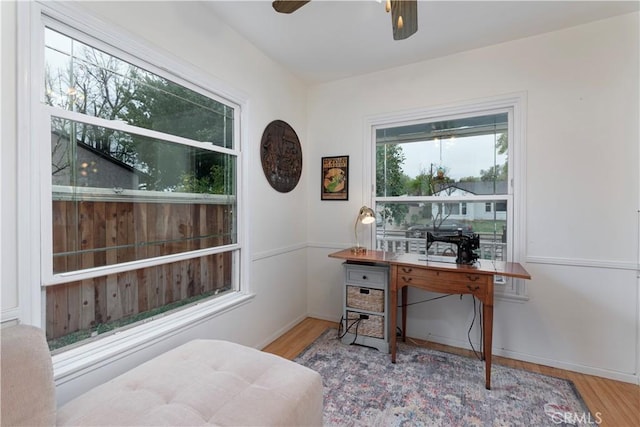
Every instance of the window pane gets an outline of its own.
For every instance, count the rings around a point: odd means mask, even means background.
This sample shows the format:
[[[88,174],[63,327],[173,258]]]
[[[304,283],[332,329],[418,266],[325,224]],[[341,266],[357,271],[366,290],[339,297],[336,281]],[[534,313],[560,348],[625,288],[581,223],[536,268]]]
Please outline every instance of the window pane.
[[[376,133],[376,181],[377,197],[403,196],[451,196],[474,195],[507,194],[508,165],[507,114],[503,113],[485,116],[409,125],[392,128],[378,129]]]
[[[205,194],[216,194],[235,195],[235,157],[186,145],[178,144],[105,128],[57,118],[53,118],[51,131],[52,145],[52,173],[54,185],[61,185],[110,189],[115,193],[124,189],[166,192],[185,192]]]
[[[154,316],[191,304],[206,298],[233,290],[233,266],[236,252],[226,252],[127,272],[118,273],[46,288],[47,310],[47,324],[46,331],[50,349],[56,349],[142,320]]]
[[[45,117],[51,134],[40,141],[42,150],[51,150],[52,251],[44,244],[45,256],[51,257],[53,269],[44,273],[46,292],[46,329],[51,348],[60,348],[102,333],[137,324],[182,307],[195,304],[201,299],[239,290],[241,249],[238,244],[238,136],[235,131],[241,111],[234,104],[169,72],[148,70],[168,70],[163,63],[150,64],[126,53],[127,45],[105,47],[85,33],[76,40],[64,34],[67,30],[60,23],[60,31],[44,28],[44,98],[46,106],[38,117]],[[153,262],[124,264],[154,258]],[[178,254],[168,260],[159,257]]]
[[[443,235],[456,233],[460,230],[465,233],[472,233],[480,235],[480,248],[478,252],[480,258],[487,259],[508,260],[506,245],[507,221],[506,211],[500,212],[485,212],[485,202],[465,202],[466,208],[466,213],[462,213],[457,210],[448,209],[453,203],[428,202],[422,203],[398,202],[377,202],[376,207],[377,214],[380,219],[377,223],[376,234],[377,245],[378,249],[403,253],[425,253],[427,232]],[[447,248],[457,249],[455,245],[442,243],[433,245],[429,253],[440,254]],[[507,202],[501,201],[505,206]]]
[[[457,253],[456,239],[447,239],[447,234],[462,232],[478,234],[480,246],[476,251],[481,259],[513,261],[518,242],[509,222],[520,218],[514,208],[515,188],[508,186],[510,176],[520,177],[520,172],[509,165],[521,142],[517,138],[510,142],[509,135],[517,135],[513,113],[515,105],[509,101],[491,112],[483,107],[469,107],[466,112],[448,117],[450,109],[424,111],[423,118],[414,118],[401,123],[390,117],[387,125],[374,125],[376,156],[374,208],[377,214],[376,241],[377,250],[426,254],[426,237],[429,232],[443,236],[429,248],[429,254],[450,255]],[[515,284],[510,292],[503,286],[500,292],[504,295],[511,293],[523,297],[524,285],[518,280],[506,280],[496,277],[495,284]],[[444,242],[440,240],[451,240],[455,243]]]
[[[52,153],[54,274],[231,244],[237,242],[236,221],[236,208],[235,157],[185,145],[171,143],[75,122],[53,118],[51,140]]]
[[[233,148],[234,112],[233,108],[133,65],[50,29],[45,29],[45,102],[49,105],[109,120],[120,120],[132,125],[202,142],[209,142],[220,147]]]
[[[231,203],[172,203],[84,200],[80,196],[75,200],[53,200],[53,273],[60,273],[139,260],[231,244],[237,242],[237,236],[233,226],[235,205]]]

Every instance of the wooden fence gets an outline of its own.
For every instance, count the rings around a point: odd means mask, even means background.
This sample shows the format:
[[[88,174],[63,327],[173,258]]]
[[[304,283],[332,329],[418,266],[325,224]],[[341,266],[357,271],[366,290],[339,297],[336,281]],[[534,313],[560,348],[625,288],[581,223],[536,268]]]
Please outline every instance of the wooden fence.
[[[230,228],[230,206],[217,204],[187,204],[84,201],[53,201],[54,272],[58,273],[143,259],[232,243]],[[77,331],[88,330],[100,324],[117,321],[189,298],[214,292],[231,287],[232,253],[223,253],[52,286],[46,287],[46,330],[48,339],[58,338]]]

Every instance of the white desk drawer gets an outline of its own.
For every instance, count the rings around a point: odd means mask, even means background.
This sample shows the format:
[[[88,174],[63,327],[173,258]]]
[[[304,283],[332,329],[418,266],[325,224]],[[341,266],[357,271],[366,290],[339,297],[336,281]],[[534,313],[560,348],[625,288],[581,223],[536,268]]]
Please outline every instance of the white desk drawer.
[[[346,265],[346,281],[348,284],[352,284],[379,289],[385,289],[387,280],[387,269],[384,267],[366,266]]]

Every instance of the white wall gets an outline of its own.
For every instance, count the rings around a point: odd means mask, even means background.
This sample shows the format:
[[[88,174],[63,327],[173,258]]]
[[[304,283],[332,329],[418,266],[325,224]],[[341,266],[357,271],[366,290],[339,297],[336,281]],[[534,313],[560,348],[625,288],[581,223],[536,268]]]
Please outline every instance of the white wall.
[[[316,159],[330,155],[350,155],[352,197],[349,202],[322,202],[315,196],[319,164],[309,171],[309,313],[322,318],[339,319],[341,306],[341,266],[337,260],[326,258],[329,252],[351,245],[352,222],[360,204],[370,203],[370,196],[361,190],[365,181],[363,159],[367,117],[524,92],[527,97],[526,114],[526,258],[521,260],[534,278],[528,284],[530,300],[524,303],[498,301],[495,306],[494,353],[521,359],[634,382],[638,382],[638,264],[639,124],[639,35],[638,14],[630,14],[585,25],[380,72],[320,85],[309,91],[309,156]],[[410,307],[408,335],[468,348],[467,332],[472,316],[472,300],[456,298]],[[425,296],[414,289],[413,299]]]
[[[306,173],[294,190],[286,194],[278,193],[268,185],[261,168],[259,146],[263,130],[271,120],[282,119],[292,125],[300,137],[305,161],[303,169],[309,166],[306,121],[306,88],[301,82],[238,36],[208,10],[205,2],[79,2],[75,6],[86,10],[115,29],[121,29],[177,58],[183,60],[221,84],[245,95],[247,99],[247,128],[248,150],[243,154],[249,157],[248,189],[249,212],[248,219],[251,290],[256,296],[245,304],[146,348],[139,349],[104,367],[83,373],[58,386],[58,402],[62,403],[89,387],[131,367],[155,354],[194,337],[224,338],[255,347],[262,347],[305,317],[307,312],[306,265],[307,222],[305,218],[307,194]],[[16,26],[15,3],[2,1],[2,94],[2,157],[2,248],[7,257],[2,258],[2,321],[16,318],[25,323],[32,323],[28,309],[29,299],[19,293],[23,272],[16,272],[15,248],[18,244],[16,203],[18,199],[15,183],[19,172],[16,168],[15,159],[18,143],[16,139],[16,39],[14,33]]]
[[[530,301],[522,304],[498,301],[495,310],[495,353],[630,381],[637,381],[638,287],[635,268],[638,257],[637,213],[640,190],[638,172],[638,14],[631,15],[382,72],[308,88],[214,18],[199,2],[122,3],[82,2],[81,6],[179,57],[218,80],[245,93],[249,100],[248,132],[250,161],[249,182],[250,214],[251,288],[257,296],[249,303],[84,375],[57,388],[61,402],[161,351],[193,337],[218,337],[260,348],[307,314],[334,320],[340,319],[342,270],[338,261],[326,257],[331,251],[351,245],[354,214],[362,204],[371,202],[363,185],[363,151],[366,116],[455,103],[521,91],[528,92],[527,141],[527,267],[534,277],[529,286]],[[18,316],[29,302],[21,300],[15,248],[17,244],[16,142],[15,4],[4,1],[2,6],[2,158],[2,256],[1,280],[3,320]],[[271,189],[262,174],[258,149],[263,128],[273,119],[287,120],[299,134],[304,153],[303,179],[293,192],[283,195]],[[426,307],[417,306],[409,311],[409,334],[466,347],[466,330],[472,317],[469,298]],[[321,202],[318,194],[321,156],[350,154],[350,200],[346,202]]]
[[[0,225],[0,243],[2,255],[0,259],[0,278],[2,285],[0,300],[4,319],[4,312],[13,317],[19,316],[19,310],[15,248],[17,240],[16,229],[15,195],[16,177],[16,154],[17,146],[14,142],[16,138],[16,126],[15,61],[10,59],[15,55],[15,47],[16,13],[15,4],[11,2],[0,2],[2,13],[0,26],[2,30],[0,41],[1,71],[2,86],[0,100],[0,165],[2,197],[0,197],[0,214],[2,218]]]

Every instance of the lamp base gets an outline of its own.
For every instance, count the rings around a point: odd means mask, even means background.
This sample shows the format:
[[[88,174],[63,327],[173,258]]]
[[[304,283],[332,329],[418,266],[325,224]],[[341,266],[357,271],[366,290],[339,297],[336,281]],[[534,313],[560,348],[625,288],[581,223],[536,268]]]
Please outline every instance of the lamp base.
[[[355,246],[351,248],[351,252],[354,254],[366,254],[367,252],[367,248],[365,247],[359,246]]]

